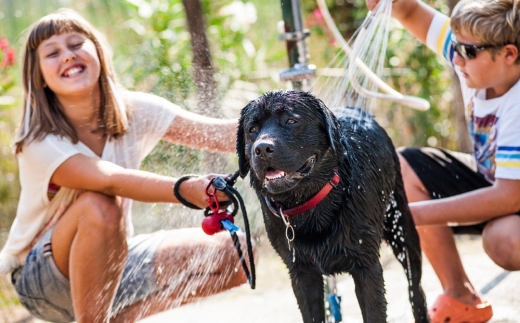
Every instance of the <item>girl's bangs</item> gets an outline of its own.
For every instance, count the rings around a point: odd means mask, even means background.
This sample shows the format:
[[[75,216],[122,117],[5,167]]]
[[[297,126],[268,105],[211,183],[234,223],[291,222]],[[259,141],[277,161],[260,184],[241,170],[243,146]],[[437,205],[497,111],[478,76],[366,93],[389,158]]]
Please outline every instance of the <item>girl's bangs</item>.
[[[49,16],[44,19],[37,22],[29,37],[27,44],[31,50],[36,50],[41,43],[54,35],[57,35],[72,31],[82,33],[90,37],[90,33],[87,27],[80,17],[71,16],[71,14],[56,13],[56,14]]]

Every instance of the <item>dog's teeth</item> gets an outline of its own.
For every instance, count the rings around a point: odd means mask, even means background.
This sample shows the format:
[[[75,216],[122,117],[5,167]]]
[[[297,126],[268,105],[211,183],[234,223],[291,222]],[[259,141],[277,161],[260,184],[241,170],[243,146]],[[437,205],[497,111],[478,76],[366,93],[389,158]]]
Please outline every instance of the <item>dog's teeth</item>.
[[[281,179],[286,177],[288,175],[283,171],[275,170],[277,171],[268,171],[265,176],[265,179],[268,180]]]

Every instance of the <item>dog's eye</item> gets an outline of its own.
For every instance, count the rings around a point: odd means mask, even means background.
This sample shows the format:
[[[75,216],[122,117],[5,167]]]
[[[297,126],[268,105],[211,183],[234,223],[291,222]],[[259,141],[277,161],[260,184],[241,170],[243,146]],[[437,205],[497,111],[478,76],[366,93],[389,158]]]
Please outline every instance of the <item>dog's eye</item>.
[[[254,126],[253,126],[249,128],[249,133],[256,133],[257,132],[257,128]]]
[[[289,118],[289,119],[286,120],[286,124],[295,124],[298,122],[294,119]]]

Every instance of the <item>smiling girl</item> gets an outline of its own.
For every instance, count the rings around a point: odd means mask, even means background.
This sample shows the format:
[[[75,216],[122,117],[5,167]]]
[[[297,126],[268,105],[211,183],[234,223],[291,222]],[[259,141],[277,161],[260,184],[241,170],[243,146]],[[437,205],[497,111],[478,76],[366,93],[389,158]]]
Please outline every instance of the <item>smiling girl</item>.
[[[208,236],[199,229],[163,231],[133,237],[131,201],[179,203],[171,190],[177,179],[138,170],[141,162],[161,139],[194,148],[234,153],[237,120],[220,120],[191,113],[155,95],[124,90],[117,84],[108,47],[102,36],[83,18],[71,10],[62,9],[37,21],[30,29],[25,47],[23,66],[23,82],[25,93],[25,111],[15,144],[22,188],[16,217],[0,256],[0,274],[10,274],[21,302],[33,315],[49,322],[130,322],[172,307],[243,284],[246,280],[229,235],[224,233]],[[205,209],[207,199],[206,188],[215,174],[184,180],[179,187],[180,196],[195,205]],[[226,196],[218,191],[218,199],[227,200]]]

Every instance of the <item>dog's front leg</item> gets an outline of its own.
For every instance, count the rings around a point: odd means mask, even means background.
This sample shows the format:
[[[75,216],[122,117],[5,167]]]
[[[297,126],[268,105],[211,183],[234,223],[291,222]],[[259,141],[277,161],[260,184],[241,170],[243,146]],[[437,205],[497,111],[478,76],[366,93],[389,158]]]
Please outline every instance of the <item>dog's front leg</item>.
[[[384,282],[382,268],[379,262],[377,262],[357,269],[351,272],[355,285],[355,290],[362,314],[364,323],[382,323],[387,322],[387,317],[386,313],[387,309],[387,304],[385,296]]]
[[[292,286],[299,307],[301,312],[304,323],[325,323],[324,290],[323,275],[315,268],[302,266],[298,266],[298,268],[293,267],[290,271]]]

